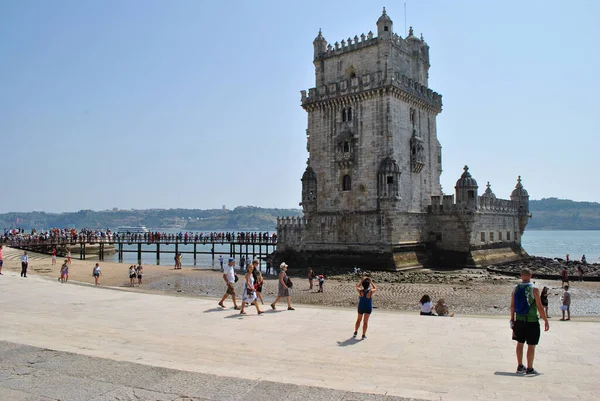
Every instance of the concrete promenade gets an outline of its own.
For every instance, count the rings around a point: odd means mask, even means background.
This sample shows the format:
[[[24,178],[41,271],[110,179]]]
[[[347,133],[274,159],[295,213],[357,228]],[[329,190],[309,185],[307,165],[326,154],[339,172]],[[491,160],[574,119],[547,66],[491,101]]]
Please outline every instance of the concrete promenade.
[[[217,300],[157,295],[125,290],[111,290],[84,285],[66,284],[34,276],[23,280],[11,271],[0,277],[0,341],[56,350],[50,359],[57,358],[49,379],[40,373],[38,387],[15,381],[20,369],[31,369],[39,360],[52,367],[41,355],[47,351],[5,343],[0,344],[0,400],[41,400],[162,399],[155,394],[169,394],[171,401],[186,396],[196,399],[323,399],[340,400],[413,398],[431,400],[599,400],[600,391],[594,368],[600,365],[600,324],[593,322],[561,322],[551,318],[551,332],[543,333],[535,368],[543,374],[536,377],[514,376],[516,364],[507,318],[468,317],[436,318],[374,310],[367,341],[351,340],[355,310],[297,306],[295,311],[280,310],[273,312],[266,304],[264,316],[256,316],[255,308],[248,309],[249,315],[242,317],[234,310],[217,308]],[[95,393],[83,394],[77,380],[100,381],[104,386]],[[147,396],[99,397],[115,390],[128,395],[127,384]],[[58,397],[53,385],[78,391]],[[134,374],[130,381],[122,383],[128,375],[107,375],[117,369]],[[73,378],[60,385],[63,375]],[[176,373],[167,369],[176,369],[193,373]],[[138,368],[130,362],[147,366]],[[98,373],[89,372],[95,365]],[[170,378],[170,387],[163,382]]]

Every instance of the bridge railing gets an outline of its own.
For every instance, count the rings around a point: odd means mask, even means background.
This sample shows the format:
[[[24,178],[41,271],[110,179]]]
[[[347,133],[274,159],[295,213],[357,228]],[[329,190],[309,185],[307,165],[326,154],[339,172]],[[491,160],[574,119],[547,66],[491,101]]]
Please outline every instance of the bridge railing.
[[[4,238],[0,242],[14,247],[29,246],[60,246],[86,244],[92,245],[101,243],[106,244],[144,244],[148,245],[157,244],[162,244],[166,245],[175,244],[181,245],[226,244],[232,244],[277,245],[277,237],[269,237],[265,238],[261,237],[254,238],[250,237],[240,238],[213,238],[207,237],[186,239],[177,237],[173,238],[137,238],[130,236],[114,236],[107,238],[91,238],[83,237],[61,238]]]

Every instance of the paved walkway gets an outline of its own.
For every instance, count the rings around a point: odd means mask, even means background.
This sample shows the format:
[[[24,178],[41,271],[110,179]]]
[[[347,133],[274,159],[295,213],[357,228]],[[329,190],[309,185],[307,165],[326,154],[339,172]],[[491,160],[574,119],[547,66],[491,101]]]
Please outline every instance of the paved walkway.
[[[0,340],[94,357],[219,376],[234,387],[236,382],[229,377],[265,383],[280,383],[271,387],[267,384],[259,393],[271,399],[292,399],[308,387],[301,387],[281,398],[271,392],[282,383],[338,390],[330,399],[361,399],[354,392],[432,400],[527,399],[543,400],[600,399],[600,390],[594,368],[600,365],[600,323],[551,321],[551,331],[543,334],[535,367],[543,374],[536,377],[515,377],[514,349],[506,318],[433,318],[375,310],[366,341],[357,341],[350,338],[355,315],[354,310],[298,306],[296,311],[275,311],[257,317],[250,308],[249,315],[241,318],[233,309],[221,310],[214,300],[146,294],[61,283],[33,276],[23,280],[11,272],[0,277]],[[10,378],[0,375],[0,388],[4,391],[22,391],[12,387]],[[6,359],[0,353],[0,369],[7,370]],[[227,395],[221,398],[212,395],[207,399],[234,399]],[[304,399],[328,399],[323,397],[307,395]],[[194,391],[203,387],[201,380]],[[170,394],[187,395],[178,391]]]

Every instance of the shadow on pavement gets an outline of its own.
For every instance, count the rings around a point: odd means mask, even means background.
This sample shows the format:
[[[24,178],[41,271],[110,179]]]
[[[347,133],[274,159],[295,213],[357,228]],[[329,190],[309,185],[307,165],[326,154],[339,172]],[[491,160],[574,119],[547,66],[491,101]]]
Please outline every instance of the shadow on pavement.
[[[337,345],[341,347],[343,347],[353,345],[358,343],[362,341],[361,340],[354,338],[350,338],[343,341],[337,341]]]
[[[222,311],[226,311],[228,309],[224,308],[218,307],[217,308],[213,308],[203,311],[203,313],[209,313]]]
[[[495,372],[494,375],[499,376],[518,377],[535,377],[541,375],[541,373],[539,373],[536,375],[527,375],[521,374],[514,372]]]

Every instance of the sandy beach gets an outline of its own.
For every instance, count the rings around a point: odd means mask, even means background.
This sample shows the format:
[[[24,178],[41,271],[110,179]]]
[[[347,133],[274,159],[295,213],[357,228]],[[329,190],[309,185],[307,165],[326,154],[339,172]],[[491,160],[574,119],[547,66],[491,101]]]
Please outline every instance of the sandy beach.
[[[482,269],[451,271],[423,271],[415,273],[404,273],[410,278],[410,282],[384,282],[390,273],[373,273],[378,290],[374,303],[375,308],[412,312],[418,312],[418,300],[424,294],[428,294],[435,300],[443,297],[453,312],[465,315],[509,315],[510,292],[517,279],[513,277],[491,274]],[[198,296],[218,298],[222,296],[225,289],[221,273],[208,267],[186,267],[176,271],[172,265],[144,265],[143,286],[129,287],[128,263],[100,262],[102,273],[99,282],[101,286],[125,290],[158,293],[180,296]],[[323,293],[318,293],[316,279],[313,290],[308,290],[308,280],[303,277],[293,277],[292,303],[356,308],[357,300],[353,277],[349,275],[328,276]],[[600,282],[574,283],[571,289],[573,299],[572,316],[600,321]],[[56,265],[52,265],[51,257],[44,254],[30,253],[29,274],[34,274],[58,281],[60,267],[65,258],[58,258]],[[73,259],[69,272],[69,281],[66,285],[81,283],[93,285],[92,269],[97,261]],[[549,306],[550,317],[560,316],[560,280],[537,280],[536,285],[550,287]],[[20,262],[21,250],[4,247],[4,271],[20,272]],[[274,300],[277,292],[277,277],[266,276],[262,294],[266,305]],[[242,291],[242,282],[237,285],[238,299]],[[244,272],[238,272],[242,281]]]

